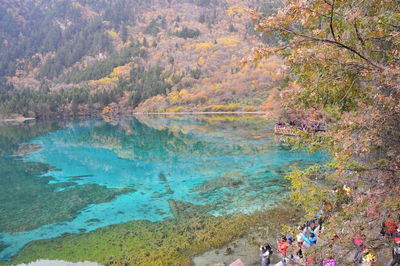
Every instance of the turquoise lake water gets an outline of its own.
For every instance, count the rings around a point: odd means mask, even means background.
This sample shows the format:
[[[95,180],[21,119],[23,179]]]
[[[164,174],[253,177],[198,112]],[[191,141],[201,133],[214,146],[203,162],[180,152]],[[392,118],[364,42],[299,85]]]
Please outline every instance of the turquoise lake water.
[[[237,213],[249,213],[271,207],[287,193],[288,184],[282,175],[294,165],[304,167],[327,160],[327,154],[320,152],[310,155],[303,151],[293,151],[273,134],[273,124],[258,116],[143,117],[113,121],[44,122],[25,125],[6,125],[0,126],[0,231],[0,258],[8,259],[28,243],[34,240],[53,238],[70,233],[84,233],[109,225],[135,220],[160,221],[174,217],[169,202],[173,200],[205,206],[209,214],[218,215]]]

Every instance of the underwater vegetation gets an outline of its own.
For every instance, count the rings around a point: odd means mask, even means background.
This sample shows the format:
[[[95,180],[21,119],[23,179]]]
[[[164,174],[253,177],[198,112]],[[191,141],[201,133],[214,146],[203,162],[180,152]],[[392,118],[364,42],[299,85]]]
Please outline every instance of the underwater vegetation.
[[[93,184],[77,185],[73,182],[69,182],[48,184],[52,179],[51,177],[37,177],[41,174],[45,174],[49,167],[40,163],[29,163],[4,157],[0,157],[0,167],[2,175],[0,179],[0,224],[1,232],[20,232],[34,229],[42,225],[73,219],[81,209],[90,204],[96,204],[113,200],[116,196],[132,191],[128,188],[122,188],[110,189],[106,187]]]
[[[26,263],[39,259],[59,259],[67,261],[83,261],[87,260],[102,263],[108,265],[192,265],[191,258],[208,250],[220,247],[229,242],[246,235],[253,231],[256,231],[267,237],[266,232],[273,237],[280,231],[279,223],[294,221],[302,214],[288,203],[284,202],[279,206],[266,211],[255,212],[249,215],[244,214],[221,216],[216,217],[205,213],[202,207],[181,202],[174,202],[174,212],[176,217],[159,222],[139,221],[134,221],[122,224],[108,226],[85,234],[69,235],[53,239],[36,241],[29,244],[14,258],[13,263]],[[259,243],[254,243],[256,249]]]
[[[63,127],[63,123],[47,122],[41,123],[33,123],[13,125],[7,124],[0,125],[0,156],[0,172],[1,176],[0,181],[0,232],[19,232],[33,229],[43,225],[71,219],[83,208],[89,204],[94,204],[112,200],[118,195],[132,191],[129,189],[109,189],[103,186],[94,185],[90,184],[77,186],[75,182],[67,182],[55,184],[49,184],[52,180],[50,176],[44,177],[41,176],[53,168],[49,165],[35,162],[27,162],[8,155],[21,153],[21,143],[29,141],[33,138],[61,128]],[[0,250],[6,248],[0,245]]]

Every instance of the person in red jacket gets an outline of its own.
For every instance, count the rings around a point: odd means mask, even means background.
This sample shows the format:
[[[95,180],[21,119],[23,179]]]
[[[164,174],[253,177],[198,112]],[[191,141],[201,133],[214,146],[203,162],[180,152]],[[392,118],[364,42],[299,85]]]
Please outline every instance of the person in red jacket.
[[[390,215],[387,220],[382,224],[382,228],[381,233],[383,236],[387,235],[391,236],[395,233],[398,228],[398,227],[394,221],[394,220],[390,218]]]
[[[392,236],[393,236],[394,243],[396,244],[400,244],[400,228],[397,228],[396,232],[394,232]]]
[[[277,241],[278,251],[279,249],[279,254],[280,254],[284,257],[286,257],[288,246],[289,248],[289,243],[287,241],[286,237],[284,236],[279,240]]]

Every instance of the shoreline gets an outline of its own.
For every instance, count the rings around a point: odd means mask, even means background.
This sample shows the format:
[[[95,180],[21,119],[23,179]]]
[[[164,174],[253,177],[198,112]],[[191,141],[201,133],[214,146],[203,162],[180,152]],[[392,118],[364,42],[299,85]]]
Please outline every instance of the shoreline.
[[[0,119],[0,123],[7,122],[15,122],[22,123],[26,121],[38,120],[36,118],[30,117],[17,117],[15,118],[8,118]]]
[[[135,112],[131,114],[134,115],[177,115],[196,114],[268,114],[268,112],[264,111],[218,111],[194,111],[192,112],[189,111],[185,112]]]
[[[104,117],[114,119],[133,118],[137,116],[143,116],[164,115],[168,116],[175,115],[214,115],[212,114],[219,115],[242,115],[246,114],[253,115],[266,115],[269,113],[265,111],[192,111],[188,111],[186,112],[144,112],[124,113],[107,115],[103,115],[99,114],[98,116],[90,117],[82,116],[74,118],[71,117],[43,119],[31,117],[27,117],[5,118],[0,118],[0,123],[23,123],[27,121],[64,121],[83,120],[87,120],[104,119]]]
[[[210,250],[196,256],[192,257],[192,266],[217,265],[229,265],[238,259],[239,259],[246,265],[259,265],[260,261],[259,254],[259,246],[253,242],[258,242],[262,243],[266,241],[257,233],[255,232],[251,232],[244,236],[237,239],[231,241],[227,243],[221,247]],[[277,254],[273,253],[271,257],[271,261],[279,261]],[[266,239],[272,243],[272,239]],[[273,265],[274,263],[270,264]]]

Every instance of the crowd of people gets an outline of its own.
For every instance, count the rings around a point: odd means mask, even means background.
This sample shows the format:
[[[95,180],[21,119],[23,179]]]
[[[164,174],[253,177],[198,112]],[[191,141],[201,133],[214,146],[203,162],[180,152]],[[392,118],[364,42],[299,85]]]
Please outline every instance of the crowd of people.
[[[321,122],[315,121],[317,122],[303,121],[294,120],[288,122],[290,123],[286,123],[280,122],[275,125],[275,130],[282,130],[288,128],[296,128],[305,131],[312,132],[321,131],[325,131],[327,126],[325,122]]]
[[[337,262],[333,256],[328,256],[317,260],[315,255],[311,251],[317,244],[319,239],[318,235],[324,230],[323,223],[330,215],[333,209],[331,204],[324,202],[323,206],[314,218],[297,227],[297,229],[289,234],[281,236],[277,241],[277,249],[267,243],[260,247],[261,266],[270,266],[270,259],[275,249],[281,258],[280,265],[301,265],[312,266],[316,265],[329,266],[336,266]],[[382,227],[380,233],[382,237],[386,237],[393,246],[391,249],[392,259],[389,266],[400,265],[400,226],[399,222],[389,216],[387,220],[382,223]],[[353,241],[355,253],[353,260],[354,264],[363,265],[375,265],[377,260],[376,251],[366,245],[366,236],[361,231],[353,236]],[[351,188],[347,186],[335,187],[331,192],[335,194],[341,194],[348,198],[351,194]],[[340,237],[336,236],[332,241],[336,241]]]
[[[281,258],[281,264],[284,265],[290,264],[299,265],[303,265],[300,263],[306,261],[307,265],[313,265],[313,257],[311,256],[305,259],[304,251],[312,249],[312,247],[316,245],[318,241],[318,235],[322,230],[322,225],[325,217],[323,217],[325,210],[321,210],[316,216],[315,218],[298,227],[297,230],[288,236],[282,235],[277,241],[277,251]],[[273,249],[270,244],[266,244],[260,247],[261,266],[266,266],[270,265],[270,258],[273,252]],[[327,257],[321,263],[325,266],[336,266],[336,263],[333,257]]]

